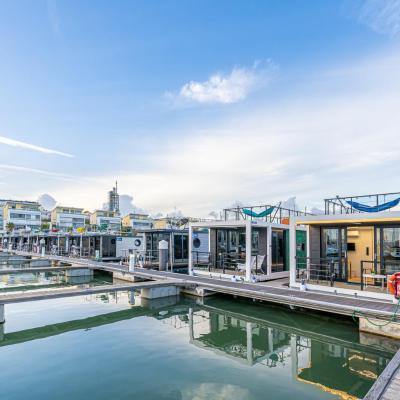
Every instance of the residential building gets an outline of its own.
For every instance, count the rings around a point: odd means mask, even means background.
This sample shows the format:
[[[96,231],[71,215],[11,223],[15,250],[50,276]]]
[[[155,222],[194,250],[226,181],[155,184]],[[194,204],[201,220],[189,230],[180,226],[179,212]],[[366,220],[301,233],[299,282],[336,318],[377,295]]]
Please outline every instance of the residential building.
[[[61,230],[65,230],[74,229],[85,227],[85,222],[86,216],[83,211],[83,208],[57,206],[52,210],[51,215],[51,222],[53,228],[57,228]]]
[[[151,229],[152,227],[152,221],[148,214],[135,213],[131,213],[122,218],[122,224],[124,227],[128,227],[134,230]]]
[[[118,213],[119,212],[113,211],[100,210],[96,210],[90,214],[90,224],[96,226],[101,229],[115,231],[120,231],[121,227],[121,218]]]
[[[7,227],[10,223],[14,225],[14,229],[39,230],[41,225],[41,217],[40,204],[36,202],[27,201],[11,200],[6,200],[2,208],[3,229],[7,229]]]

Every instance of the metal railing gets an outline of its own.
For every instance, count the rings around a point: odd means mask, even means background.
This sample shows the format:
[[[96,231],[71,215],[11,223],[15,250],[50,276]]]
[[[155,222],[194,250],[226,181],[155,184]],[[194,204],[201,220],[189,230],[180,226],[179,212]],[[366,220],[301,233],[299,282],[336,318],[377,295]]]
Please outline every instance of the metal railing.
[[[365,289],[366,283],[368,279],[372,279],[374,281],[372,285],[373,287],[377,284],[375,281],[376,279],[381,281],[379,285],[383,288],[387,288],[388,278],[391,275],[396,272],[400,272],[400,261],[380,261],[366,260],[362,260],[360,264],[360,287],[362,291]]]
[[[266,205],[248,206],[244,206],[224,209],[224,219],[229,221],[232,214],[234,220],[253,220],[269,222],[274,223],[283,223],[285,218],[289,219],[292,217],[312,215],[314,214],[303,211],[281,207],[281,205],[272,205],[268,204]],[[249,210],[252,212],[259,212],[272,207],[275,207],[272,213],[264,217],[259,218],[247,215],[243,213],[243,209]]]
[[[245,269],[244,265],[246,261],[245,254],[229,253],[226,252],[222,253],[218,253],[215,257],[215,254],[208,252],[192,251],[193,268],[206,270],[209,272],[215,272],[222,271],[224,274],[230,271],[235,272],[238,274],[245,274]],[[257,274],[255,275],[268,273],[264,270],[262,264],[260,266],[259,253],[253,252],[251,257],[255,257],[254,261],[254,265],[252,265],[252,273]]]
[[[323,258],[296,257],[296,281],[303,281],[307,283],[326,284],[333,287],[338,275],[337,272],[337,268],[335,268],[335,260]]]
[[[366,201],[372,205],[376,206],[391,200],[393,200],[393,196],[400,197],[400,192],[395,192],[391,193],[384,193],[364,195],[354,196],[347,196],[343,197],[337,196],[333,198],[329,198],[324,200],[325,204],[325,214],[351,214],[360,212],[352,207],[347,201],[357,201],[361,200]]]

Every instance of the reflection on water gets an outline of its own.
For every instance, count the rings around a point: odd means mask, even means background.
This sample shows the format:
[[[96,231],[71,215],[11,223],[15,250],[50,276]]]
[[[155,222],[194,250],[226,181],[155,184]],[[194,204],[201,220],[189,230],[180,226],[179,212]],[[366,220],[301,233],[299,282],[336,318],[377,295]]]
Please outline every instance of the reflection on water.
[[[85,276],[68,276],[62,271],[57,272],[44,272],[5,274],[0,275],[0,291],[30,290],[34,289],[49,288],[64,287],[68,286],[93,285],[107,284],[112,283],[112,280],[107,273],[96,272],[93,277],[89,275]]]
[[[210,298],[203,302],[186,299],[167,298],[150,301],[142,299],[135,292],[123,293],[88,296],[73,304],[66,298],[60,311],[62,316],[69,308],[83,312],[76,319],[14,331],[7,331],[7,325],[14,315],[11,311],[0,344],[0,358],[6,362],[18,356],[18,348],[27,356],[36,359],[36,349],[40,348],[41,359],[38,373],[46,373],[46,391],[37,391],[39,399],[64,398],[58,388],[59,380],[67,376],[76,383],[73,392],[66,391],[65,398],[85,399],[87,387],[93,389],[92,398],[112,398],[171,399],[287,399],[289,395],[299,399],[358,399],[364,396],[397,350],[398,342],[373,336],[360,334],[351,321],[335,320],[319,315],[294,313],[280,308],[254,304],[223,297]],[[7,383],[5,391],[11,398],[20,399],[27,393],[23,388],[27,381],[14,388]],[[0,373],[1,382],[10,382],[21,371],[12,367]],[[64,361],[57,364],[59,369],[56,374],[52,369],[55,353]],[[82,311],[88,305],[96,308],[97,315],[91,315],[88,310]],[[32,374],[32,380],[38,379],[33,369],[24,374]],[[32,314],[30,323],[35,325],[36,314]],[[96,368],[96,362],[103,363],[101,369]],[[86,380],[82,382],[79,374],[84,375]],[[106,380],[104,388],[100,376]],[[7,355],[6,348],[14,350]],[[43,302],[43,307],[51,302]]]

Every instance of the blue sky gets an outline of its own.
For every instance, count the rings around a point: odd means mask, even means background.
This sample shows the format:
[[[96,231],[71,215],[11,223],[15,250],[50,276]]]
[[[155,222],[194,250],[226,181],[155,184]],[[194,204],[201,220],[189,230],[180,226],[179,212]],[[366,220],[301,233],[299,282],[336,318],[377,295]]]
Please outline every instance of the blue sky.
[[[399,168],[400,0],[314,1],[310,0],[248,1],[31,1],[0,1],[0,197],[36,199],[41,193],[49,193],[60,203],[93,209],[101,206],[110,187],[118,178],[121,193],[133,196],[135,204],[151,212],[168,212],[176,208],[187,214],[204,216],[238,200],[246,203],[275,202],[295,195],[300,206],[315,206],[326,196],[397,190]]]

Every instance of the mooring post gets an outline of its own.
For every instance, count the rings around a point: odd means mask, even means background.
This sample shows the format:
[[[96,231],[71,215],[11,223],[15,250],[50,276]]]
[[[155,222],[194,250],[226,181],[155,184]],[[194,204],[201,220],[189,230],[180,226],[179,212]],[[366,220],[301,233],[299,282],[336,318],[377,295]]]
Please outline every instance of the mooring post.
[[[167,270],[168,256],[168,242],[164,240],[160,240],[158,248],[159,248],[159,270],[161,271],[165,271]]]
[[[129,272],[134,272],[135,268],[136,260],[136,253],[134,253],[129,255],[129,269],[128,267]]]
[[[43,258],[45,255],[45,240],[46,239],[42,238],[39,243],[40,243],[41,255]]]

